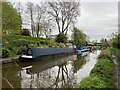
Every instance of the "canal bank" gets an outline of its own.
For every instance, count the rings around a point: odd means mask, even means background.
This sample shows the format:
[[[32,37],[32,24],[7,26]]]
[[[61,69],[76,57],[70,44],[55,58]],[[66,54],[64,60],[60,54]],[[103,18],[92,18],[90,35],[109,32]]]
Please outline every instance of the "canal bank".
[[[114,72],[115,66],[112,56],[112,55],[111,51],[112,52],[110,48],[107,49],[102,51],[98,58],[98,61],[93,69],[92,70],[91,69],[90,76],[85,78],[80,82],[79,89],[85,89],[83,88],[90,89],[92,88],[97,89],[107,89],[105,88],[110,89],[116,89],[114,77],[112,76],[114,76]]]
[[[20,61],[19,60],[20,55],[15,55],[15,56],[7,58],[2,59],[1,62],[2,64],[6,64],[16,62]]]
[[[44,56],[40,56],[38,60],[38,58],[34,59],[24,59],[24,61],[20,61],[19,57],[21,56],[19,55],[15,55],[15,56],[3,59],[2,58],[2,62],[1,62],[3,65],[11,63],[20,62],[26,62],[37,61],[41,60],[52,59],[56,57],[62,57],[66,56],[73,55],[72,53],[69,53],[65,54],[60,54],[52,55]]]
[[[49,88],[73,88],[84,78],[88,76],[91,70],[94,66],[97,60],[97,58],[100,53],[100,51],[94,51],[96,52],[92,52],[86,56],[82,57],[78,59],[76,55],[72,55],[61,57],[56,57],[53,59],[42,60],[35,62],[30,62],[22,63],[16,62],[18,63],[12,63],[8,65],[4,65],[2,68],[3,74],[2,74],[5,79],[3,79],[3,88],[10,88],[10,86],[5,80],[6,78],[8,82],[9,81],[14,88]]]

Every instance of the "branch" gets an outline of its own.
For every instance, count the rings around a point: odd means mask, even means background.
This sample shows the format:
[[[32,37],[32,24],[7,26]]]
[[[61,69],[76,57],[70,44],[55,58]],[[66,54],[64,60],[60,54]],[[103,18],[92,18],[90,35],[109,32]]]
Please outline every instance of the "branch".
[[[67,28],[68,30],[68,27],[71,22],[71,21],[72,20],[68,21],[67,26],[65,28],[62,32],[63,34],[66,30]]]

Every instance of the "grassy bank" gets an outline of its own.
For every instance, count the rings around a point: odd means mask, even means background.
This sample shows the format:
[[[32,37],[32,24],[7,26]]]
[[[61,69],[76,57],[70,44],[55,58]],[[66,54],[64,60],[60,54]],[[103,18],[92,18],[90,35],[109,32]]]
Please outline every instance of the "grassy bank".
[[[112,48],[113,46],[112,50],[116,53],[116,55],[120,60],[120,34],[117,35],[116,34],[112,40]]]
[[[4,58],[11,57],[11,56],[24,54],[25,51],[27,47],[26,46],[32,47],[36,47],[43,48],[55,46],[62,46],[65,44],[59,43],[54,42],[56,41],[50,40],[49,40],[42,38],[33,37],[29,36],[15,35],[3,35],[2,42],[3,42],[2,45],[3,43],[2,48],[2,58]]]
[[[114,82],[115,83],[113,79],[113,75],[114,67],[115,67],[113,62],[112,60],[111,49],[107,49],[103,51],[102,51],[98,58],[98,61],[94,68],[92,70],[89,77],[83,79],[80,84],[78,88],[79,89],[83,89],[98,88],[115,88]]]
[[[120,59],[120,49],[119,48],[115,48],[113,47],[112,49],[115,53],[118,58]]]

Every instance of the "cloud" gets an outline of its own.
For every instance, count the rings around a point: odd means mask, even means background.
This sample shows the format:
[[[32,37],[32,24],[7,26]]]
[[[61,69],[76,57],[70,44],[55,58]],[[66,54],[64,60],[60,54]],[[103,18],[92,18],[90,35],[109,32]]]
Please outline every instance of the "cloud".
[[[80,0],[83,2],[118,2],[120,0]]]
[[[90,36],[91,40],[100,40],[102,38],[106,38],[106,36],[110,36],[117,28],[118,24],[118,7],[117,2],[82,2],[81,5],[81,15],[78,19],[77,26],[83,30],[86,34]]]

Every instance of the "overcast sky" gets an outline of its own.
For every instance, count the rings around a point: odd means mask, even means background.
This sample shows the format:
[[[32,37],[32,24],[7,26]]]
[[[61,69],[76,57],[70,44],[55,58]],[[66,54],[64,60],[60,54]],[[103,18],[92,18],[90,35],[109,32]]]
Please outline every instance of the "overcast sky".
[[[117,32],[114,30],[117,30],[118,22],[118,3],[116,2],[81,2],[81,15],[78,19],[78,21],[77,26],[83,30],[90,38],[92,40],[100,40],[102,38],[110,38],[111,36],[111,34]]]
[[[89,36],[91,41],[94,40],[98,40],[98,41],[102,38],[111,38],[113,32],[114,34],[118,29],[117,30],[118,22],[118,1],[120,0],[82,0],[80,1],[81,3],[81,10],[80,8],[81,15],[78,17],[76,25],[78,28],[83,29],[81,30]],[[11,0],[14,1],[18,1],[23,2],[30,1],[36,3],[42,1],[40,0]],[[57,34],[57,32],[53,32],[53,34]],[[55,1],[53,0],[46,0],[49,1]],[[73,1],[77,1],[79,0],[75,0]],[[70,32],[69,33],[70,35]]]

